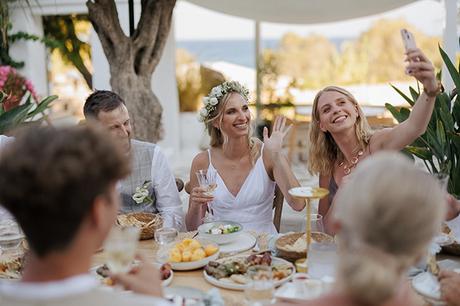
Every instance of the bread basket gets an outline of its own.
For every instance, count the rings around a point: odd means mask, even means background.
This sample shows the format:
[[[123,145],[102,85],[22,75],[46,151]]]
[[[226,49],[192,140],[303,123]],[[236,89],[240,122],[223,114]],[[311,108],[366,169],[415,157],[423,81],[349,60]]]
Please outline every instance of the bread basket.
[[[163,218],[158,214],[149,213],[143,212],[136,212],[134,213],[130,213],[126,214],[118,215],[117,220],[117,224],[123,227],[133,226],[141,229],[140,240],[153,239],[155,231],[163,226]]]
[[[300,232],[293,233],[284,235],[276,240],[275,245],[277,256],[285,259],[289,261],[293,262],[301,258],[306,258],[306,251],[294,251],[287,246],[291,246],[306,233]],[[319,242],[332,242],[334,241],[333,237],[327,234],[319,232],[312,232],[312,240]]]

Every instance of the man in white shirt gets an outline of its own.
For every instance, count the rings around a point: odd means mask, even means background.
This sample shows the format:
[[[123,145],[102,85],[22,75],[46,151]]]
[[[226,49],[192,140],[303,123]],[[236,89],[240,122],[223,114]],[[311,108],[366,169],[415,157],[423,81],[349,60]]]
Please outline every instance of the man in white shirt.
[[[113,136],[120,142],[132,160],[132,172],[130,176],[120,182],[118,188],[122,197],[122,212],[136,212],[140,211],[156,213],[160,213],[163,217],[165,226],[175,227],[179,230],[183,228],[183,212],[181,202],[174,177],[171,171],[166,158],[160,149],[158,145],[133,139],[129,113],[123,100],[114,92],[101,90],[93,92],[87,99],[84,106],[84,115],[87,120],[96,120],[108,128]]]
[[[0,281],[0,305],[17,306],[97,305],[101,306],[170,305],[162,297],[159,273],[152,265],[142,262],[140,268],[127,275],[115,275],[116,282],[137,293],[128,295],[115,291],[108,291],[101,288],[95,278],[88,273],[93,254],[99,249],[115,221],[120,202],[115,183],[129,174],[129,163],[124,152],[107,134],[105,129],[87,125],[63,129],[41,128],[30,130],[16,138],[14,142],[4,149],[0,161],[0,201],[14,216],[25,233],[30,249],[20,282]]]

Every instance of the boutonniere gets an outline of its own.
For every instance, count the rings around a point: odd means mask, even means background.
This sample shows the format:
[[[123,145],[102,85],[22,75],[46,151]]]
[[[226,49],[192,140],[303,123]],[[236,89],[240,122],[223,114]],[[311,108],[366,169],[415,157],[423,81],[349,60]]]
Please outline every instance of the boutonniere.
[[[153,202],[152,198],[149,195],[148,187],[152,184],[150,180],[144,182],[142,186],[136,187],[135,192],[132,196],[132,199],[138,204],[152,204]]]

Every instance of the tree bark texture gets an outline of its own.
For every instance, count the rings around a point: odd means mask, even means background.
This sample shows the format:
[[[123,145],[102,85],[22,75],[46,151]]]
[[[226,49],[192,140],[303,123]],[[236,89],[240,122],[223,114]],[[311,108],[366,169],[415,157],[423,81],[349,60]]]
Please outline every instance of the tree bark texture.
[[[172,14],[176,0],[141,0],[141,16],[133,35],[129,37],[125,35],[119,23],[118,14],[114,0],[88,0],[86,3],[92,24],[99,37],[110,67],[110,83],[112,90],[120,95],[125,101],[133,123],[135,138],[155,142],[160,140],[162,121],[162,107],[151,88],[152,75],[160,60],[170,29]]]

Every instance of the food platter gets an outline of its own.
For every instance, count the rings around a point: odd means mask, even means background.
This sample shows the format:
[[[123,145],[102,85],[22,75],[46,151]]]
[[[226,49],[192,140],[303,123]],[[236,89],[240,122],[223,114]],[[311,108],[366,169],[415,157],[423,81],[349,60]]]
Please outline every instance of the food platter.
[[[247,263],[249,258],[257,255],[252,255],[248,256],[237,256],[220,259],[207,265],[203,273],[205,280],[217,287],[234,290],[244,290],[247,285],[243,283],[246,276],[244,273],[235,273],[227,277],[223,277],[219,278],[211,273],[209,268],[211,265],[215,266],[218,264],[226,265],[234,263],[240,264],[243,263]],[[295,271],[293,264],[283,259],[275,257],[271,257],[271,265],[274,276],[274,286],[277,287],[293,278]],[[236,278],[239,282],[235,281]]]
[[[435,276],[428,272],[424,272],[415,276],[412,280],[412,285],[416,292],[423,296],[425,299],[434,305],[446,305],[441,299],[440,284]]]

